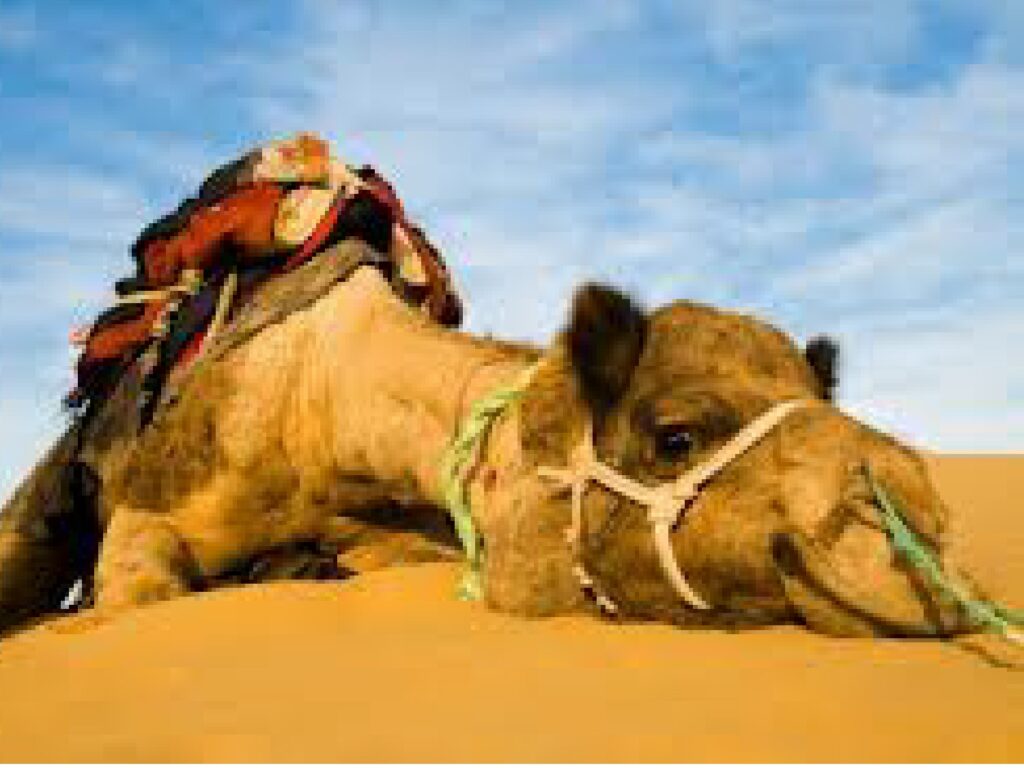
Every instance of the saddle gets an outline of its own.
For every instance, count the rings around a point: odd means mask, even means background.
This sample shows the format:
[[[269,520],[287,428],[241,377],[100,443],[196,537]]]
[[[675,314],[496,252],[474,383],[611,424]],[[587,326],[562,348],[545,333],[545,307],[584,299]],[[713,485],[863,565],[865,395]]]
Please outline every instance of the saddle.
[[[369,165],[355,170],[331,155],[327,143],[312,134],[302,133],[252,151],[212,172],[194,196],[183,201],[177,209],[145,227],[131,249],[136,273],[115,283],[116,300],[86,331],[73,334],[73,342],[84,348],[76,365],[77,383],[64,402],[72,410],[83,411],[103,401],[128,367],[139,365],[142,352],[155,348],[157,353],[149,355],[140,407],[148,423],[171,369],[194,362],[226,319],[264,282],[292,271],[337,244],[352,239],[361,241],[383,256],[375,262],[405,301],[419,308],[442,326],[459,326],[462,318],[462,305],[440,253],[408,218],[392,186]]]

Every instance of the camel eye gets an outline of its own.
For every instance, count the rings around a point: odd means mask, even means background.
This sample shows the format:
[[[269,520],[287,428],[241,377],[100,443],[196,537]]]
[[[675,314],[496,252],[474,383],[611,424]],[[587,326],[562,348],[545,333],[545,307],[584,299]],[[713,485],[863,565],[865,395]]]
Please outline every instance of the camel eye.
[[[655,448],[657,457],[662,460],[671,461],[677,461],[683,458],[693,450],[696,442],[693,433],[686,425],[666,425],[657,427],[655,433]]]

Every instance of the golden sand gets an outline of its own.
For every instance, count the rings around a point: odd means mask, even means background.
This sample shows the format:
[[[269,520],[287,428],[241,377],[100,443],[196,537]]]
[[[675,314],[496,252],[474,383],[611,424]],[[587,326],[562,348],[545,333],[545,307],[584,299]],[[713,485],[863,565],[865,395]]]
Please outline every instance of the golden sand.
[[[289,583],[217,591],[142,609],[90,630],[68,635],[44,626],[0,643],[0,760],[145,761],[422,761],[987,761],[1024,760],[1024,655],[990,640],[963,643],[830,640],[795,627],[743,632],[683,631],[661,626],[625,626],[579,618],[525,622],[453,600],[457,568],[432,564],[380,572],[342,584]],[[963,515],[968,560],[979,580],[1001,599],[1024,607],[1024,457],[942,457],[931,462],[946,500]]]

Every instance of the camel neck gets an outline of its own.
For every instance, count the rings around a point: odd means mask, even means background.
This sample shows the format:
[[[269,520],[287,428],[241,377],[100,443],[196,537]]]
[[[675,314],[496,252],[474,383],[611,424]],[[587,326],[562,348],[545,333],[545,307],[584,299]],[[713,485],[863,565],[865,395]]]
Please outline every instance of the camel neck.
[[[311,391],[309,403],[295,423],[316,425],[333,449],[325,456],[330,463],[324,482],[360,493],[372,503],[387,501],[442,504],[442,460],[472,404],[499,388],[511,385],[542,356],[535,350],[443,329],[412,312],[398,301],[376,270],[360,270],[315,309],[308,322],[324,324],[309,335],[315,339],[330,339],[324,353],[305,357],[316,361],[302,374]],[[550,358],[553,369],[541,371],[529,389],[536,394],[539,388],[550,408],[527,396],[491,425],[466,487],[475,525],[493,556],[487,556],[488,598],[513,610],[542,613],[575,607],[581,600],[563,530],[570,521],[568,504],[551,505],[551,486],[533,472],[523,455],[524,419],[542,417],[553,425],[574,419],[578,407],[572,386],[562,387],[557,358]],[[548,509],[548,514],[535,515],[535,509]],[[310,418],[316,404],[324,406]],[[538,606],[537,595],[547,595]]]
[[[495,388],[510,382],[537,357],[529,348],[492,341],[438,327],[402,306],[374,272],[360,272],[333,298],[339,309],[326,308],[325,319],[345,311],[357,312],[366,322],[350,325],[353,335],[343,339],[334,338],[345,353],[329,360],[331,388],[341,402],[357,405],[339,410],[345,421],[334,428],[334,464],[360,476],[377,478],[384,493],[399,500],[436,502],[439,498],[439,468],[442,455],[472,403]]]
[[[436,498],[440,490],[437,484],[442,455],[469,415],[473,405],[493,392],[514,382],[535,360],[531,356],[518,352],[511,355],[507,349],[488,349],[476,346],[469,354],[464,350],[456,352],[448,358],[445,378],[451,381],[451,385],[441,385],[434,390],[434,414],[439,420],[438,427],[444,434],[444,442],[439,446],[435,444],[430,456],[422,482],[428,498]]]

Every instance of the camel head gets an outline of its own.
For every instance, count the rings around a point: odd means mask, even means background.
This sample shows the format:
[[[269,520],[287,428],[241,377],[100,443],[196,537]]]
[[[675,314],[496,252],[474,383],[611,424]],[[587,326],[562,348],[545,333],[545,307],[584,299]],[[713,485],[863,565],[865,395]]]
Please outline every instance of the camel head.
[[[581,591],[572,565],[581,565],[595,589],[623,617],[693,626],[746,626],[795,621],[832,635],[937,635],[962,630],[959,611],[941,600],[924,579],[893,552],[863,469],[865,464],[890,495],[899,500],[915,533],[943,557],[948,513],[914,450],[844,414],[832,401],[837,357],[834,344],[819,338],[802,350],[780,331],[752,317],[680,301],[648,314],[622,293],[593,284],[577,292],[569,323],[522,403],[523,461],[532,468],[570,465],[590,424],[595,458],[615,474],[651,489],[702,467],[748,425],[780,403],[799,403],[756,443],[707,480],[666,534],[665,545],[700,607],[682,597],[652,533],[651,508],[599,482],[590,482],[580,504],[574,554],[563,533],[572,523],[569,490],[531,477],[515,494],[488,544],[492,603],[526,613],[555,613]]]

